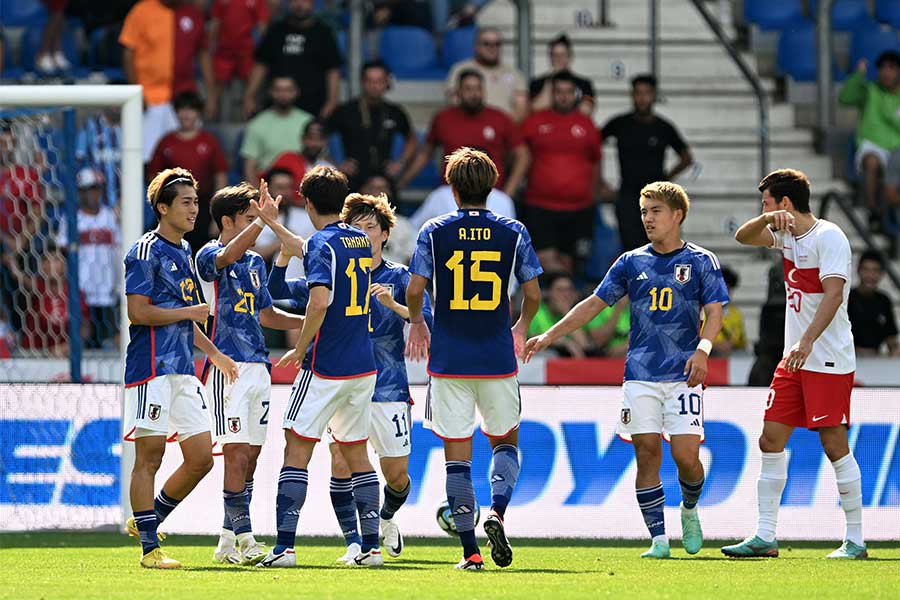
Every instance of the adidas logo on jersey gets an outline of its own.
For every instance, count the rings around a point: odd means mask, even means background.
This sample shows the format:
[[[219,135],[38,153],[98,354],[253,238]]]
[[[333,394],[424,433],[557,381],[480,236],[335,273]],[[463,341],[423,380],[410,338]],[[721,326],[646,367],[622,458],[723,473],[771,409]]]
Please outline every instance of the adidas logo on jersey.
[[[178,269],[177,265],[173,263],[172,263],[170,267],[170,271],[177,271]]]
[[[238,278],[238,277],[234,270],[230,270],[229,273],[230,277],[234,278]]]
[[[648,280],[649,278],[645,272],[642,272],[637,278],[638,281],[644,280]]]

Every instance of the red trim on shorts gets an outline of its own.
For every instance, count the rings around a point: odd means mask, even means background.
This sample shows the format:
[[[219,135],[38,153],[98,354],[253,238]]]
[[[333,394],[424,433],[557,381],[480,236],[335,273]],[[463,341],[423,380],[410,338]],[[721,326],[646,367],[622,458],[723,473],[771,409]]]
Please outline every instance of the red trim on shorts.
[[[341,445],[354,445],[363,444],[367,442],[369,438],[368,437],[360,440],[352,441],[341,441],[336,438],[332,432],[331,436],[334,442]]]
[[[321,439],[319,438],[313,438],[304,436],[299,434],[291,428],[286,428],[287,431],[289,431],[295,436],[303,440],[317,442],[321,441]]]
[[[509,378],[518,375],[518,367],[514,372],[500,375],[481,375],[459,374],[440,374],[432,372],[429,365],[427,369],[427,374],[433,377],[453,379],[500,379]]]
[[[135,442],[137,438],[131,437],[128,436],[132,436],[136,431],[136,427],[137,426],[133,427],[124,435],[122,439],[125,441],[131,442]]]
[[[520,427],[520,424],[516,424],[515,426],[504,434],[500,435],[495,435],[489,434],[481,427],[481,432],[487,437],[493,439],[499,439],[507,436],[514,431]]]
[[[443,441],[448,442],[456,442],[469,441],[473,439],[474,435],[468,437],[462,438],[453,438],[445,437],[441,435],[432,429],[432,433]]]

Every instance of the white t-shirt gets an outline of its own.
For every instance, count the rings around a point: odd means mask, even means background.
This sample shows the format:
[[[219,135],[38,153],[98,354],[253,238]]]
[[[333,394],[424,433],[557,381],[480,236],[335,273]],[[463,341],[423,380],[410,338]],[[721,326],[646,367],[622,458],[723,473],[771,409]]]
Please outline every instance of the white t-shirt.
[[[458,210],[451,189],[450,185],[443,185],[430,192],[421,206],[410,218],[410,223],[415,231],[419,231],[424,223],[431,219]],[[513,200],[501,190],[494,188],[488,195],[486,207],[496,214],[510,218],[516,218],[515,206]]]
[[[845,280],[842,302],[833,319],[815,342],[803,370],[825,373],[844,374],[855,371],[855,351],[847,307],[850,288],[851,250],[847,238],[840,228],[828,221],[819,219],[810,230],[798,237],[790,233],[778,231],[773,232],[773,248],[782,250],[786,295],[786,312],[784,356],[799,341],[809,326],[824,297],[822,280],[835,277]]]
[[[120,228],[114,211],[107,207],[101,207],[98,213],[93,215],[82,210],[78,210],[77,219],[79,238],[79,285],[88,306],[114,306],[118,299],[118,284],[121,280],[119,252],[120,240]],[[62,220],[56,239],[57,245],[64,246],[68,245],[67,228],[67,220]]]

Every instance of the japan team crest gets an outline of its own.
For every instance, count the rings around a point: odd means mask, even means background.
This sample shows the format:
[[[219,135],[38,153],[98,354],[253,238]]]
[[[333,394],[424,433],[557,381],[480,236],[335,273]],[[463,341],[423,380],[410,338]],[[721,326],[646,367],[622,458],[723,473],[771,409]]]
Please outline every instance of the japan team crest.
[[[249,269],[249,273],[252,285],[253,285],[254,289],[260,289],[261,285],[261,279],[260,281],[259,271],[256,269]]]
[[[676,264],[674,268],[674,278],[677,283],[682,284],[686,283],[690,280],[691,276],[691,264]]]
[[[233,417],[228,419],[229,431],[232,433],[238,433],[241,429],[240,417]]]
[[[161,411],[161,406],[158,404],[150,404],[148,408],[148,416],[150,420],[156,420],[160,417]]]
[[[631,422],[631,408],[623,408],[621,411],[621,420],[622,424],[627,425]]]

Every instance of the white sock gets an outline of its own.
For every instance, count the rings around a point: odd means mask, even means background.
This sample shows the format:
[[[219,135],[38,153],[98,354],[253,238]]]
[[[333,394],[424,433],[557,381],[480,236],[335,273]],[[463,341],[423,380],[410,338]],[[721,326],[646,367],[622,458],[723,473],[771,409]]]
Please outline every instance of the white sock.
[[[782,495],[787,479],[787,454],[783,451],[776,453],[761,453],[761,468],[757,484],[758,492],[758,527],[756,535],[767,542],[773,542],[775,538],[778,511]]]
[[[840,501],[845,514],[846,522],[845,539],[863,547],[864,543],[862,532],[862,504],[861,473],[857,462],[851,452],[842,458],[831,463],[835,472]]]
[[[238,534],[236,537],[238,543],[241,549],[243,549],[252,544],[257,543],[251,531],[246,533]]]
[[[669,544],[668,540],[667,535],[663,534],[664,535],[660,535],[652,537],[652,542],[658,542],[667,545]]]

